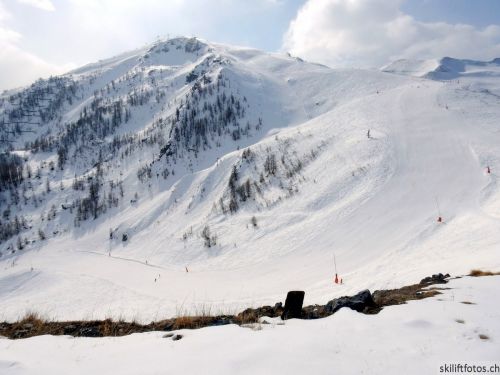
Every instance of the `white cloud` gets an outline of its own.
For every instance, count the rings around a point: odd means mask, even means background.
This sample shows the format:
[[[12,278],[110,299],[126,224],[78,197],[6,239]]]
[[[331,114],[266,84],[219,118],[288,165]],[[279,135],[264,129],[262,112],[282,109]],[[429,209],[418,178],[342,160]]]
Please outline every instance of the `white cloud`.
[[[500,56],[500,26],[494,25],[481,29],[466,24],[451,24],[443,22],[427,23],[418,21],[400,10],[403,0],[308,0],[291,23],[284,37],[283,48],[296,55],[332,66],[348,66],[369,67],[380,66],[392,60],[400,58],[437,58],[445,56],[476,59],[490,59]]]
[[[53,75],[61,74],[69,70],[74,67],[73,65],[59,66],[51,64],[30,53],[26,52],[11,44],[3,44],[0,40],[0,47],[2,50],[0,57],[0,70],[2,73],[0,76],[0,88],[10,88],[29,84],[41,77],[46,77]]]
[[[49,63],[40,58],[35,55],[23,50],[19,47],[19,43],[22,39],[22,35],[4,24],[12,17],[0,3],[0,72],[0,90],[28,84],[32,82],[38,78],[63,73],[73,67],[71,64],[60,66]]]
[[[51,0],[16,0],[20,3],[26,4],[46,11],[55,11],[55,8]]]

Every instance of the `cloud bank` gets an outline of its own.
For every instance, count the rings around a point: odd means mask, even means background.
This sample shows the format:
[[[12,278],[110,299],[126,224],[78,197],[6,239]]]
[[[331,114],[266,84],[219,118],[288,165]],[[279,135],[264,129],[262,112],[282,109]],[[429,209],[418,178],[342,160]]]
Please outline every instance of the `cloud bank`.
[[[6,25],[11,16],[0,2],[0,89],[14,87],[28,84],[40,77],[45,77],[60,74],[74,67],[70,64],[61,66],[52,64],[26,51],[19,47],[19,43],[22,39],[22,35]],[[38,8],[44,6],[48,7],[49,1],[25,1]],[[42,10],[52,10],[47,8]]]
[[[442,22],[427,23],[418,21],[401,11],[402,0],[308,0],[291,23],[284,37],[283,49],[312,61],[320,62],[332,66],[378,67],[400,58],[412,58],[423,59],[450,56],[460,58],[481,59],[488,60],[500,56],[500,26],[493,25],[480,29],[464,24],[453,24]]]
[[[30,5],[36,8],[48,11],[55,11],[55,7],[54,6],[50,0],[18,0],[19,3]]]

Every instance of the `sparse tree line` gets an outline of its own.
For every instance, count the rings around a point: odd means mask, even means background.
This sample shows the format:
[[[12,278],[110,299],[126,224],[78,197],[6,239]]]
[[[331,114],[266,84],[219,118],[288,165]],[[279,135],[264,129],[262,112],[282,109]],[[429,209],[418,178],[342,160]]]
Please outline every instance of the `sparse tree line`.
[[[20,157],[14,154],[8,153],[2,153],[0,156],[0,192],[8,189],[17,187],[23,180],[24,160]]]
[[[5,214],[8,209],[4,211],[2,217],[0,220],[0,243],[20,234],[24,230],[29,229],[26,219],[22,216],[16,216],[10,220],[10,214]]]
[[[61,77],[52,77],[46,80],[40,79],[34,83],[28,88],[5,98],[0,98],[0,145],[5,150],[11,150],[16,137],[28,132],[35,132],[34,128],[56,119],[61,109],[65,103],[71,105],[76,97],[79,87],[78,83],[68,76]]]
[[[278,140],[277,147],[275,151],[268,147],[258,154],[249,148],[243,150],[241,158],[232,168],[228,181],[227,188],[219,200],[218,205],[214,205],[214,211],[224,213],[236,213],[240,207],[250,200],[257,201],[257,197],[261,198],[263,204],[267,207],[271,206],[281,200],[281,196],[274,202],[266,199],[265,192],[271,185],[275,185],[285,192],[284,198],[291,196],[298,192],[298,184],[306,180],[301,174],[304,167],[314,160],[325,146],[324,142],[320,143],[318,147],[300,156],[296,150],[292,148],[290,139]],[[250,174],[242,172],[251,170]],[[256,227],[256,222],[251,222]]]
[[[70,207],[70,213],[74,208],[76,211],[74,222],[75,226],[79,226],[81,222],[91,219],[96,219],[103,214],[109,209],[117,207],[124,196],[123,181],[116,182],[112,180],[108,182],[108,190],[105,189],[104,172],[100,163],[96,168],[96,172],[84,180],[76,178],[73,184],[73,189],[77,190],[88,191],[84,197],[78,197]]]

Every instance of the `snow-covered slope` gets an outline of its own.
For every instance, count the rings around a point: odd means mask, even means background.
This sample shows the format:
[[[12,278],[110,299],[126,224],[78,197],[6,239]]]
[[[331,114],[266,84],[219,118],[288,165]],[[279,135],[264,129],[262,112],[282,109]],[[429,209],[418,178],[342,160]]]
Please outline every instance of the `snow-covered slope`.
[[[403,59],[395,61],[382,68],[383,72],[420,77],[428,78],[436,80],[449,80],[468,77],[481,78],[494,76],[497,77],[500,73],[500,57],[487,62],[473,60],[459,59],[447,57],[437,60],[433,59],[429,60],[419,60]]]
[[[209,307],[214,313],[280,301],[289,289],[306,290],[306,303],[321,302],[365,288],[399,286],[437,271],[464,273],[474,266],[500,270],[499,244],[500,200],[496,171],[500,170],[499,145],[499,78],[491,74],[487,80],[471,75],[465,80],[444,82],[374,71],[334,70],[287,56],[181,38],[156,43],[145,48],[75,70],[71,75],[38,82],[20,93],[1,99],[3,149],[10,151],[2,186],[3,236],[0,263],[0,318],[15,319],[30,309],[58,319],[120,317],[145,321]],[[334,253],[343,285],[333,285]]]
[[[498,339],[500,335],[500,313],[493,295],[497,294],[499,281],[497,277],[453,280],[443,294],[429,299],[386,308],[377,315],[363,315],[349,309],[343,309],[328,318],[316,320],[290,320],[283,322],[278,319],[264,319],[265,323],[243,328],[232,325],[174,332],[183,336],[182,340],[174,341],[162,332],[153,332],[120,337],[92,338],[75,338],[68,336],[43,336],[13,341],[0,338],[0,373],[5,374],[144,374],[172,373],[193,374],[263,374],[276,373],[299,374],[424,374],[461,372],[451,370],[466,365],[472,373],[472,366],[481,367],[476,373],[496,373],[500,367],[498,359]]]
[[[380,69],[384,72],[405,75],[413,76],[418,77],[422,77],[426,76],[430,72],[436,70],[440,65],[439,61],[433,60],[421,60],[401,59],[392,62]]]

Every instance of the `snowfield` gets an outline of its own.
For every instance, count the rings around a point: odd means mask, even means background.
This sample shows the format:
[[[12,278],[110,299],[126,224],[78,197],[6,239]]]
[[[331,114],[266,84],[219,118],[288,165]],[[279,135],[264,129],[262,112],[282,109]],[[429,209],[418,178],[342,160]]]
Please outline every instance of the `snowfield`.
[[[15,205],[12,192],[2,195],[2,209],[27,218],[24,230],[0,243],[0,319],[13,321],[32,311],[57,320],[120,318],[143,322],[196,312],[237,313],[243,309],[283,301],[288,290],[305,290],[305,304],[325,303],[332,298],[360,291],[400,287],[437,272],[464,275],[474,268],[500,271],[500,153],[500,63],[446,59],[430,62],[399,61],[381,71],[333,69],[288,56],[182,38],[162,42],[73,71],[74,94],[49,119],[9,143],[36,176],[24,179],[26,199]],[[164,371],[218,373],[258,373],[289,369],[293,373],[433,373],[441,361],[498,359],[499,321],[494,298],[499,278],[454,280],[444,297],[388,308],[375,317],[344,310],[327,319],[311,322],[289,321],[284,327],[273,322],[259,331],[232,326],[185,332],[186,338],[174,343],[157,332],[121,338],[89,339],[42,337],[19,341],[0,340],[0,373],[156,373]],[[95,188],[96,216],[85,217],[81,197]],[[0,113],[5,118],[18,102],[2,97]],[[62,146],[67,154],[63,168],[49,169],[50,161],[58,165]],[[52,135],[55,144],[42,149],[36,141]],[[343,285],[334,284],[334,254]],[[111,119],[113,127],[105,131],[94,126]],[[478,305],[462,305],[456,301],[469,297]],[[479,340],[476,333],[485,331],[491,340]],[[406,366],[410,359],[417,367]]]
[[[143,374],[265,374],[277,372],[291,374],[428,374],[439,373],[441,366],[457,363],[480,366],[500,366],[498,354],[500,331],[500,312],[493,296],[497,295],[499,277],[465,278],[451,281],[441,295],[428,299],[386,308],[377,315],[364,315],[344,308],[328,318],[306,321],[293,319],[283,322],[278,319],[263,319],[270,324],[258,324],[251,327],[227,326],[175,331],[184,337],[177,341],[164,337],[164,332],[154,332],[115,338],[76,338],[65,336],[42,336],[21,340],[0,339],[0,373],[5,374]]]

